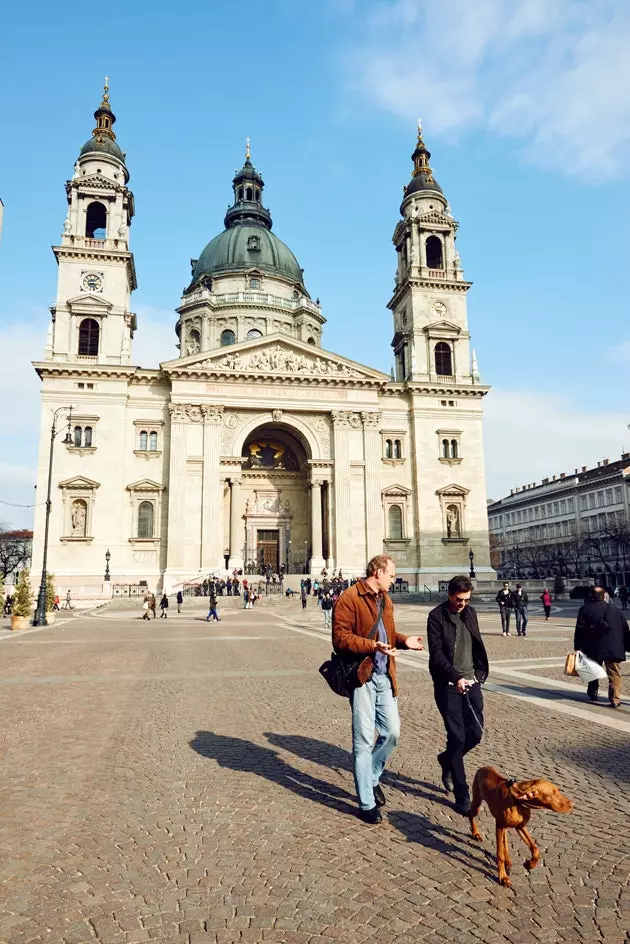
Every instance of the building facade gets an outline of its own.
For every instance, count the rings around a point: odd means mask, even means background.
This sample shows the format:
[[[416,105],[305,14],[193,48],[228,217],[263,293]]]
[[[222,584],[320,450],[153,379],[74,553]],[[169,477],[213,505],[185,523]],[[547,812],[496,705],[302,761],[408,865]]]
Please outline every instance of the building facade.
[[[612,585],[628,584],[630,578],[630,453],[624,453],[618,461],[601,460],[595,468],[582,467],[570,475],[563,473],[544,479],[540,485],[530,484],[512,490],[509,496],[489,504],[488,515],[492,560],[499,576],[529,578],[560,576],[595,579],[599,575]]]
[[[60,243],[53,248],[59,267],[58,286],[44,357],[34,365],[43,383],[38,494],[46,494],[52,413],[72,404],[69,441],[55,444],[48,565],[60,580],[84,594],[97,593],[103,580],[105,551],[111,551],[111,581],[171,588],[198,575],[269,564],[275,571],[320,573],[323,568],[361,574],[369,557],[386,550],[412,585],[429,585],[467,567],[471,549],[478,573],[490,573],[482,435],[482,402],[485,392],[469,350],[465,281],[455,245],[457,226],[429,164],[430,157],[419,130],[412,179],[405,192],[393,240],[398,260],[395,291],[389,303],[394,322],[395,378],[322,348],[323,312],[306,289],[303,271],[290,249],[275,234],[263,200],[264,182],[252,163],[248,145],[244,166],[232,180],[233,198],[221,231],[192,263],[191,279],[177,310],[178,357],[150,370],[133,365],[132,344],[137,325],[130,303],[137,279],[129,241],[135,206],[126,161],[113,132],[114,119],[106,87],[91,139],[82,147],[66,190],[68,210]],[[40,504],[35,526],[35,568],[42,557],[44,510]]]

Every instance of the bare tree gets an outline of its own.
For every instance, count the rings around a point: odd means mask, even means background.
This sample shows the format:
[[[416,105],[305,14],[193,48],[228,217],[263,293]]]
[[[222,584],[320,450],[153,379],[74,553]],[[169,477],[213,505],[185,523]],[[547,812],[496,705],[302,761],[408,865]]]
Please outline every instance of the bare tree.
[[[30,557],[30,532],[9,530],[0,525],[0,573],[6,582],[7,577],[19,568],[28,564]]]

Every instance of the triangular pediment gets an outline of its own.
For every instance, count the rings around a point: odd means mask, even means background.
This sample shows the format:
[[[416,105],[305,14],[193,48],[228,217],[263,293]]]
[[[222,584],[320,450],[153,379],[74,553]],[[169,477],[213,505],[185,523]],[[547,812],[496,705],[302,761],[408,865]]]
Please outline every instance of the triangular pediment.
[[[144,478],[126,486],[126,490],[131,491],[164,491],[164,486],[154,481],[147,478]]]
[[[446,320],[442,320],[437,322],[433,322],[423,328],[424,332],[431,337],[440,336],[442,335],[452,337],[452,336],[461,334],[462,328]]]
[[[79,489],[92,490],[100,487],[100,483],[83,476],[78,475],[62,481],[58,483],[58,487],[62,489]]]
[[[424,224],[450,226],[454,224],[452,217],[448,216],[444,213],[434,210],[418,217],[418,220]]]
[[[394,484],[382,490],[381,495],[384,497],[406,497],[412,494],[411,490],[400,484]]]
[[[91,313],[104,315],[108,314],[114,304],[103,297],[103,296],[85,293],[71,298],[67,300],[67,305],[71,311],[78,311],[82,313]]]
[[[436,495],[447,497],[463,497],[469,494],[469,490],[462,486],[453,483],[450,485],[436,490]]]
[[[310,344],[295,340],[280,333],[276,333],[207,352],[192,355],[161,364],[162,371],[180,373],[188,371],[196,373],[205,371],[237,377],[244,376],[278,375],[307,380],[312,378],[386,382],[390,379],[388,375]]]
[[[122,189],[119,185],[110,180],[103,175],[97,174],[92,174],[88,176],[81,176],[78,180],[74,181],[78,188],[82,189],[110,191],[114,191]]]

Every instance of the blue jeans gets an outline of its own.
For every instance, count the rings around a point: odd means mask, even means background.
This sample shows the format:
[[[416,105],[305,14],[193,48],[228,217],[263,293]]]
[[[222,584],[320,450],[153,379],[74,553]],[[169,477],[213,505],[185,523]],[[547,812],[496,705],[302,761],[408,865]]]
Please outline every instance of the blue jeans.
[[[372,809],[375,805],[373,789],[378,784],[388,759],[398,742],[400,734],[400,722],[397,701],[393,694],[391,682],[387,675],[374,673],[364,685],[354,690],[351,702],[352,716],[353,768],[356,789],[361,809]],[[376,728],[378,736],[374,743],[374,732]]]
[[[526,633],[527,621],[528,623],[527,610],[524,608],[516,608],[515,611],[517,634],[525,635]]]

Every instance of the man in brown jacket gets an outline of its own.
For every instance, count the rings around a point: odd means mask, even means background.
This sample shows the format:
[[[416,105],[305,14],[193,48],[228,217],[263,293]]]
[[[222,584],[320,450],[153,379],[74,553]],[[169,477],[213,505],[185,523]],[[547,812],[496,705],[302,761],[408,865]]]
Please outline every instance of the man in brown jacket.
[[[395,564],[389,556],[379,554],[367,564],[366,578],[359,580],[340,595],[333,612],[332,642],[336,651],[366,656],[358,670],[359,687],[354,690],[351,700],[354,778],[360,806],[359,815],[365,823],[376,824],[383,820],[379,809],[386,801],[379,782],[389,756],[398,742],[400,732],[395,661],[396,649],[424,649],[420,637],[401,635],[395,631],[393,608],[388,592],[395,579]],[[378,633],[371,639],[367,638],[375,626]],[[374,743],[375,728],[378,736]]]

